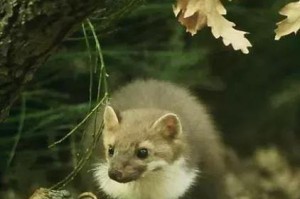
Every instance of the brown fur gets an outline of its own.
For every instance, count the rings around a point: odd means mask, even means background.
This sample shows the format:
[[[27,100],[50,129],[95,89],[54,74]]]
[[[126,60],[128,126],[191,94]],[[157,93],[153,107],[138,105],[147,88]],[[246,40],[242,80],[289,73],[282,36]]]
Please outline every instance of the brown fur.
[[[205,193],[210,191],[215,192],[222,191],[218,188],[222,185],[222,177],[224,169],[223,156],[223,148],[218,134],[215,129],[211,119],[204,105],[199,102],[189,91],[183,88],[167,82],[152,80],[138,80],[122,88],[113,94],[111,98],[110,105],[119,112],[117,116],[121,125],[112,130],[112,129],[105,128],[103,138],[104,148],[101,140],[99,146],[99,153],[96,153],[96,159],[103,159],[103,154],[105,154],[106,160],[111,162],[111,167],[116,168],[123,168],[125,174],[139,177],[145,171],[146,163],[158,157],[163,159],[170,163],[183,156],[187,160],[189,168],[194,169],[198,168],[201,172],[199,182],[205,188],[203,195],[208,199],[218,197],[223,194],[209,193]],[[179,134],[173,138],[167,139],[162,138],[162,134],[157,131],[167,131],[164,129],[150,128],[159,118],[168,113],[172,113],[177,115],[181,124],[181,128]],[[136,150],[142,143],[146,143],[150,141],[152,146],[147,146],[152,154],[148,159],[142,160],[134,158]],[[109,159],[107,152],[109,145],[113,145],[119,152],[119,154]],[[199,194],[200,187],[190,191]],[[100,111],[98,118],[102,118],[103,111]],[[175,131],[171,125],[171,131]],[[193,196],[189,198],[199,198]],[[137,170],[141,173],[136,174]]]
[[[206,165],[211,168],[218,167],[222,167],[223,148],[218,133],[217,133],[212,120],[207,111],[204,105],[193,96],[190,93],[187,89],[171,84],[172,83],[153,80],[138,80],[131,83],[117,91],[112,97],[111,106],[120,111],[120,112],[131,109],[156,109],[177,114],[180,119],[185,137],[187,140],[188,149],[186,154],[191,166],[195,166],[200,163]],[[129,118],[132,120],[139,119],[139,125],[145,125],[150,122],[148,118],[145,118],[141,115],[136,115],[135,118]],[[133,126],[127,126],[127,132],[132,131],[137,127]]]

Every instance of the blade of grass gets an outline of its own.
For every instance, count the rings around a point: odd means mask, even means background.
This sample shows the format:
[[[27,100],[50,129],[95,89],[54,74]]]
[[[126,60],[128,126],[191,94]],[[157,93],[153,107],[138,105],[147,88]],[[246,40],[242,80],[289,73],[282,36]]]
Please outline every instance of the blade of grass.
[[[95,41],[96,49],[98,53],[98,55],[100,59],[100,66],[99,79],[97,93],[97,101],[99,101],[101,88],[101,83],[103,80],[105,95],[108,95],[108,91],[106,77],[109,75],[107,75],[105,66],[102,52],[99,40],[96,33],[94,25],[93,25],[89,19],[87,19],[87,22],[93,35]]]
[[[92,54],[89,41],[86,30],[85,24],[83,22],[82,24],[82,28],[83,32],[86,45],[86,47],[88,51],[89,59],[90,71],[90,75],[89,92],[89,110],[91,110],[92,96],[93,80],[93,69],[92,58]]]
[[[16,135],[14,144],[12,149],[10,153],[9,160],[8,158],[6,169],[8,170],[11,163],[15,155],[16,151],[16,149],[20,140],[22,133],[24,125],[25,118],[26,114],[26,99],[24,94],[22,94],[21,97],[21,112],[19,125],[17,135]]]

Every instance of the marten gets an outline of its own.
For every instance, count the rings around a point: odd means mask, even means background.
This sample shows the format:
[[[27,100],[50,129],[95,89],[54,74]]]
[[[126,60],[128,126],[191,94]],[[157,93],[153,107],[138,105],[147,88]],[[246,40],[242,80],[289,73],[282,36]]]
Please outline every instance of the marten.
[[[94,130],[99,128],[102,121],[104,125],[102,134],[88,169],[92,172],[93,180],[100,192],[113,199],[177,199],[181,198],[198,199],[221,199],[226,198],[224,191],[224,147],[213,121],[204,105],[187,89],[169,82],[154,80],[136,80],[123,87],[112,94],[109,104],[96,114],[96,118],[91,119],[91,124],[87,129],[87,140],[92,139]]]

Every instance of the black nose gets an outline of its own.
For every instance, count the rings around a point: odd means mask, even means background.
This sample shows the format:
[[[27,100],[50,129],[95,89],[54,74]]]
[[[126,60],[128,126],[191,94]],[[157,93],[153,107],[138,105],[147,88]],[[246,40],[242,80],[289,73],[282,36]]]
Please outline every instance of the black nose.
[[[121,171],[117,170],[110,170],[108,173],[109,177],[114,180],[116,181],[120,181],[122,179],[123,175]]]

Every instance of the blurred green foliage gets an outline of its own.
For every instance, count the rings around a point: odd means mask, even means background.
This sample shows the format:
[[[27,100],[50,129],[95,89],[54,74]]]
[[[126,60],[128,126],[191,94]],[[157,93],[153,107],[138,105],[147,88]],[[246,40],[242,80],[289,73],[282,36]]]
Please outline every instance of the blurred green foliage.
[[[130,81],[137,78],[151,78],[167,80],[189,87],[196,94],[207,104],[226,143],[236,151],[241,157],[246,157],[252,154],[257,147],[277,145],[293,165],[300,165],[300,35],[289,35],[278,41],[274,41],[274,33],[275,23],[282,19],[277,11],[289,1],[270,0],[264,1],[255,0],[224,2],[228,10],[228,18],[236,23],[238,29],[245,30],[252,34],[247,35],[253,45],[248,56],[223,45],[221,40],[213,38],[208,28],[205,28],[192,38],[177,21],[174,16],[171,5],[174,1],[163,1],[153,0],[140,7],[117,23],[103,26],[103,19],[96,15],[90,18],[96,28],[101,44],[105,63],[108,74],[109,91],[112,91]],[[20,102],[15,104],[10,117],[0,127],[0,165],[1,171],[7,171],[5,179],[12,179],[18,182],[24,173],[20,172],[15,173],[20,166],[30,169],[34,168],[38,172],[42,172],[46,168],[56,171],[60,169],[66,170],[66,161],[71,169],[76,162],[68,152],[75,138],[71,138],[63,144],[52,150],[47,149],[48,145],[64,135],[78,123],[89,111],[90,62],[95,66],[94,59],[90,61],[82,30],[79,30],[65,40],[59,51],[54,55],[38,70],[34,79],[27,87],[23,94],[26,106],[24,121],[21,116],[24,105]],[[15,156],[8,170],[4,169],[19,131],[20,137]],[[51,182],[59,180],[62,176],[51,176]],[[93,85],[97,84],[97,74],[93,74]],[[48,180],[35,179],[41,183],[50,184]],[[94,101],[97,89],[95,85],[92,90]],[[89,32],[88,38],[93,44],[93,37]],[[97,54],[92,45],[92,55]],[[22,132],[18,130],[23,121]],[[36,177],[30,177],[33,182]]]

